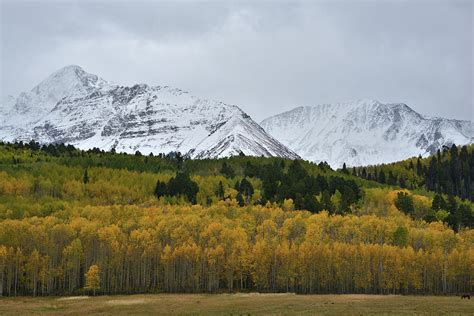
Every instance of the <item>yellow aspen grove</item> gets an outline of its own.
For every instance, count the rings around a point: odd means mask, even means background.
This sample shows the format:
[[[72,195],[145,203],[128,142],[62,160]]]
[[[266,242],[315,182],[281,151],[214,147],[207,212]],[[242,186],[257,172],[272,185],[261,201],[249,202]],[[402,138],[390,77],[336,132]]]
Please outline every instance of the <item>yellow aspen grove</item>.
[[[96,291],[100,289],[101,288],[101,284],[100,271],[99,266],[95,265],[91,265],[87,273],[85,275],[85,289],[90,290],[92,290],[93,294],[94,296],[96,292]]]
[[[69,245],[64,248],[63,253],[63,260],[65,261],[63,264],[64,268],[64,279],[67,284],[67,290],[72,293],[75,289],[79,287],[81,275],[81,266],[83,255],[82,242],[78,239],[74,239]]]
[[[28,282],[28,286],[34,297],[35,296],[37,295],[38,284],[40,280],[41,258],[39,252],[35,249],[31,255],[29,257],[25,265],[25,270],[27,277]]]
[[[444,225],[422,223],[401,217],[388,220],[377,216],[329,215],[326,211],[316,215],[305,211],[284,211],[278,207],[221,205],[207,207],[167,205],[155,207],[117,206],[79,207],[67,215],[0,221],[0,288],[2,295],[49,295],[57,293],[77,294],[84,288],[96,293],[99,289],[104,293],[183,292],[205,292],[258,290],[275,292],[326,293],[442,294],[471,291],[474,278],[474,239],[468,230],[457,234]],[[392,238],[399,227],[403,227],[403,238]]]
[[[306,294],[352,293],[371,294],[450,295],[474,291],[474,256],[473,203],[470,199],[424,190],[420,174],[409,175],[414,169],[389,165],[377,168],[378,176],[383,169],[389,185],[374,182],[375,167],[367,168],[372,178],[362,178],[347,172],[333,171],[328,165],[280,159],[242,156],[223,159],[192,160],[180,155],[127,155],[97,150],[81,151],[64,145],[36,146],[0,143],[0,296],[27,295],[31,296],[96,294],[175,293],[292,292]],[[406,175],[399,188],[394,176]],[[428,164],[420,162],[419,171],[430,170]],[[460,190],[465,183],[452,183],[452,189]],[[473,155],[472,145],[465,156]]]

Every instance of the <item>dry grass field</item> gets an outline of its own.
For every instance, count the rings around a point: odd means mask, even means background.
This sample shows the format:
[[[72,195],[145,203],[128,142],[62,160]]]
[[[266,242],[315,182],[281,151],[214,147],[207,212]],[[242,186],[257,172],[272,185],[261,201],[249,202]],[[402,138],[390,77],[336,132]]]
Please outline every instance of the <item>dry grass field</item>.
[[[474,300],[462,300],[458,297],[413,296],[349,295],[305,295],[283,294],[265,294],[251,293],[247,294],[224,294],[216,295],[192,294],[124,295],[120,296],[78,297],[56,297],[36,298],[28,297],[0,298],[0,315],[23,315],[34,314],[57,315],[90,315],[97,314],[102,315],[109,314],[118,315],[122,314],[183,315],[363,315],[372,314],[405,315],[413,314],[422,315],[474,315]]]

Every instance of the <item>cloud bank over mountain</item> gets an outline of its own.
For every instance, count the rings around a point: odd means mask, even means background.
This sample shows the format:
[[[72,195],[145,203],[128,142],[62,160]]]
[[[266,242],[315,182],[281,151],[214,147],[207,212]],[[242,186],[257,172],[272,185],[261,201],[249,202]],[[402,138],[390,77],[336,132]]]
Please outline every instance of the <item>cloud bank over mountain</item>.
[[[68,64],[78,64],[92,72],[115,80],[118,84],[127,85],[144,82],[154,86],[167,84],[191,91],[197,95],[241,105],[243,110],[257,120],[298,106],[369,99],[410,104],[418,113],[461,119],[473,119],[472,71],[473,17],[472,3],[466,2],[337,2],[289,2],[246,4],[227,2],[128,2],[106,1],[82,2],[70,1],[60,2],[42,1],[28,2],[7,0],[1,2],[1,95],[17,95],[35,85],[46,75]]]

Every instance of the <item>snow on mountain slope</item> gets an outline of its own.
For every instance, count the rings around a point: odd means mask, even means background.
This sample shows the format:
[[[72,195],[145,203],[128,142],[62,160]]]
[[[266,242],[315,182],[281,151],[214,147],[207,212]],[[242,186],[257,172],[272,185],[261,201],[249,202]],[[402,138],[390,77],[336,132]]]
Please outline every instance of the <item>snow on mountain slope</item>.
[[[12,109],[15,104],[15,99],[13,96],[9,95],[4,97],[3,97],[0,103],[3,106],[0,106],[0,120],[4,118]],[[1,124],[3,122],[1,121],[0,121]]]
[[[246,155],[271,156],[280,156],[280,152],[284,152],[288,149],[275,139],[266,136],[267,134],[257,123],[250,119],[245,113],[241,112],[240,114],[233,117],[219,128],[219,133],[213,133],[197,145],[193,155],[198,158],[209,158],[213,152],[223,156],[237,155],[241,152]]]
[[[357,102],[298,107],[292,110],[265,119],[260,124],[266,131],[305,159],[316,162],[326,161],[333,167],[340,167],[344,162],[349,166],[356,166],[392,162],[419,155],[425,156],[435,153],[437,149],[445,145],[457,144],[462,145],[474,142],[474,127],[473,122],[422,116],[404,104],[386,104],[371,100],[362,100]]]
[[[95,75],[88,74],[78,66],[72,65],[58,70],[27,93],[21,93],[14,105],[12,115],[8,118],[14,119],[13,123],[25,125],[39,120],[45,115],[50,112],[57,102],[66,97],[82,97],[94,91],[94,90],[104,88],[108,83]]]
[[[9,141],[33,139],[42,143],[61,142],[71,144],[84,149],[96,147],[106,150],[113,148],[120,152],[165,153],[176,151],[198,158],[208,158],[223,157],[240,154],[260,156],[276,156],[295,159],[300,157],[271,137],[256,123],[238,107],[196,97],[184,91],[166,86],[151,87],[145,84],[139,84],[129,87],[114,85],[96,76],[87,73],[77,66],[68,66],[54,73],[30,92],[21,94],[8,114],[3,113],[3,124],[0,128],[0,139]]]

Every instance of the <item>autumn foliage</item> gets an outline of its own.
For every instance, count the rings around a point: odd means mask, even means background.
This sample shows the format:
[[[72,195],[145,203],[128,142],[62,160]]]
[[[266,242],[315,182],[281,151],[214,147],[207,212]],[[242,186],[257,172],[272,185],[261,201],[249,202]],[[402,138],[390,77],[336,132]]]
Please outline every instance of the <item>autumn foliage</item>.
[[[28,294],[37,295],[78,293],[85,286],[103,293],[180,292],[208,292],[253,290],[277,292],[292,291],[303,293],[455,293],[471,290],[474,265],[473,231],[457,234],[439,223],[415,222],[405,217],[381,218],[373,215],[355,216],[330,216],[325,212],[314,214],[304,211],[284,211],[277,207],[238,207],[235,202],[228,201],[206,208],[199,206],[163,206],[159,207],[113,206],[78,207],[47,217],[33,217],[21,220],[3,220],[0,224],[0,274],[2,278],[2,295]],[[96,273],[88,268],[95,265],[100,266],[100,281],[93,281],[95,276],[85,277],[85,273]]]
[[[156,198],[157,181],[167,183],[176,178],[172,161],[163,161],[164,170],[157,171],[143,163],[144,156],[132,156],[142,162],[137,165],[147,171],[100,166],[86,161],[97,159],[94,154],[63,160],[47,154],[0,148],[0,280],[0,295],[63,295],[87,293],[102,294],[171,292],[187,293],[204,292],[209,293],[247,291],[313,293],[448,294],[472,291],[474,278],[474,230],[460,226],[456,232],[440,220],[426,221],[422,217],[433,211],[431,194],[423,194],[360,182],[342,182],[358,184],[362,196],[358,201],[344,204],[340,191],[328,196],[309,196],[322,205],[344,205],[345,212],[298,210],[298,204],[291,198],[261,201],[265,188],[260,178],[243,175],[238,164],[234,165],[234,173],[220,174],[221,163],[213,161],[193,162],[188,171],[192,180],[198,187],[195,204],[187,197],[164,195]],[[323,176],[333,174],[308,166],[309,173],[318,172]],[[117,161],[128,161],[133,158],[119,156]],[[339,177],[350,179],[350,175],[343,174]],[[239,193],[242,198],[241,204],[237,198]]]

